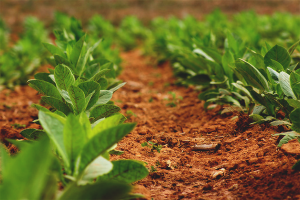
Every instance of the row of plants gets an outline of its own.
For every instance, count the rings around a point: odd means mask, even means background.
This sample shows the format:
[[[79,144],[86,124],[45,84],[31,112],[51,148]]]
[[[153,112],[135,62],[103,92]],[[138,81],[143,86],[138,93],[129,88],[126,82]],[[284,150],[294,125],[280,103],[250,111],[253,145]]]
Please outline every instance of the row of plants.
[[[32,105],[39,110],[38,119],[33,122],[40,124],[43,129],[25,129],[21,133],[27,140],[8,140],[19,148],[21,152],[11,157],[2,146],[0,150],[0,183],[0,195],[2,199],[92,199],[127,199],[140,198],[141,194],[132,193],[132,183],[144,178],[148,175],[148,170],[143,162],[132,160],[118,160],[110,161],[110,154],[121,155],[122,151],[115,150],[119,141],[134,129],[135,123],[123,123],[127,119],[119,113],[120,109],[111,99],[114,92],[125,84],[115,80],[116,74],[113,63],[105,59],[100,54],[94,54],[94,50],[101,44],[101,39],[92,44],[85,33],[80,37],[72,38],[76,33],[63,30],[54,31],[56,45],[44,43],[44,47],[53,55],[46,60],[55,68],[50,68],[48,73],[38,73],[34,75],[34,79],[28,81],[29,85],[43,95],[41,99],[41,105],[35,104]]]
[[[297,139],[300,143],[300,123],[299,119],[300,109],[300,92],[299,88],[300,74],[300,51],[299,42],[300,34],[290,28],[299,25],[299,17],[285,14],[277,14],[273,16],[276,20],[282,17],[279,21],[287,20],[285,24],[275,24],[271,17],[266,18],[276,29],[271,31],[257,22],[266,22],[264,17],[256,19],[256,23],[248,23],[238,27],[231,28],[229,24],[225,25],[226,19],[218,12],[208,16],[206,23],[219,22],[213,29],[200,28],[200,23],[196,22],[194,18],[188,17],[183,20],[173,18],[168,20],[162,19],[157,19],[157,27],[153,32],[153,38],[150,42],[151,51],[157,55],[158,60],[170,60],[175,73],[178,78],[178,84],[187,85],[195,85],[202,91],[199,95],[200,99],[205,101],[205,108],[214,108],[218,104],[229,104],[233,107],[225,108],[222,112],[228,112],[233,110],[248,113],[255,123],[269,123],[274,126],[284,125],[292,130],[288,132],[275,134],[284,136],[279,143],[279,147],[290,140]],[[245,17],[253,13],[238,14],[239,18],[233,18],[238,21],[244,21]],[[277,118],[279,110],[285,114],[283,118]],[[300,162],[296,162],[293,168],[299,170]],[[277,34],[275,39],[272,31]],[[263,38],[269,35],[268,39]]]
[[[96,43],[99,38],[106,38],[93,50],[93,55],[97,55],[113,63],[117,75],[121,73],[119,49],[129,50],[141,45],[146,54],[157,58],[158,62],[168,60],[172,60],[173,56],[179,51],[189,53],[186,49],[192,49],[195,47],[187,46],[195,43],[202,46],[216,48],[221,52],[225,47],[224,41],[227,37],[227,33],[223,30],[229,30],[239,36],[248,48],[257,51],[264,47],[264,41],[272,46],[276,44],[283,46],[290,45],[299,38],[299,33],[297,30],[300,24],[300,17],[285,13],[276,13],[271,16],[265,15],[259,15],[252,11],[244,12],[232,15],[230,19],[218,10],[204,17],[204,21],[199,21],[190,15],[182,19],[171,17],[167,19],[158,17],[150,21],[146,27],[136,16],[127,16],[116,26],[109,22],[99,15],[94,16],[83,26],[80,21],[75,18],[59,12],[55,13],[51,29],[57,30],[65,30],[65,33],[69,38],[79,40],[84,34],[82,26],[89,35],[86,39],[91,43]],[[16,43],[9,39],[9,32],[2,19],[0,22],[0,63],[1,67],[0,72],[1,76],[0,80],[0,84],[11,87],[16,84],[25,84],[29,76],[33,74],[37,67],[43,63],[47,54],[42,45],[42,41],[47,41],[48,35],[43,24],[34,17],[30,17],[24,20],[24,34],[20,34],[20,38]],[[35,44],[33,49],[31,44]]]

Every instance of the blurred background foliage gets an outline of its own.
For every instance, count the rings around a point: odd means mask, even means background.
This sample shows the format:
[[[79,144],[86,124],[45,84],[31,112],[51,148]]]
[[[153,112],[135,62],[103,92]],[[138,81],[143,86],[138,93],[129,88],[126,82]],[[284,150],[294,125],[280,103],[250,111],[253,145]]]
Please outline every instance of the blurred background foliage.
[[[295,14],[300,13],[300,5],[299,0],[149,0],[66,0],[62,1],[60,0],[0,0],[0,16],[7,23],[9,27],[14,28],[14,31],[22,29],[22,22],[25,17],[31,15],[36,16],[43,21],[50,25],[54,18],[54,11],[59,11],[75,17],[83,22],[83,24],[87,23],[87,20],[96,14],[100,14],[106,19],[117,25],[126,15],[134,15],[143,22],[146,23],[153,18],[159,16],[166,17],[175,16],[181,18],[187,15],[191,15],[198,19],[202,19],[203,16],[218,8],[225,14],[230,14],[246,10],[253,10],[260,14],[271,14],[276,11],[293,13]]]

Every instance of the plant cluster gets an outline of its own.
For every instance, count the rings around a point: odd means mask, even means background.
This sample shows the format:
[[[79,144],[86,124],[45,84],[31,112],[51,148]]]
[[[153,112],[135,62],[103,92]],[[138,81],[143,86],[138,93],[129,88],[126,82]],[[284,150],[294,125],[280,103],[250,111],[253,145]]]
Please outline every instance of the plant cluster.
[[[3,21],[0,18],[0,86],[12,87],[15,85],[25,84],[28,79],[43,62],[43,58],[46,56],[46,52],[41,43],[47,41],[48,34],[44,27],[44,24],[35,17],[27,17],[24,22],[23,27],[24,30],[17,42],[13,43],[14,41],[10,40],[9,33],[8,29]]]
[[[25,129],[20,134],[29,140],[21,141],[9,141],[18,146],[21,151],[16,157],[10,157],[1,147],[1,175],[0,196],[4,199],[104,199],[129,199],[141,197],[141,194],[131,194],[131,183],[139,180],[148,175],[148,171],[142,162],[131,160],[121,160],[109,161],[110,154],[123,154],[115,149],[117,144],[123,137],[131,132],[136,125],[132,123],[123,123],[126,118],[119,112],[120,108],[110,101],[114,92],[125,84],[114,81],[115,73],[112,63],[92,55],[93,51],[101,41],[94,44],[87,43],[85,34],[79,38],[72,39],[66,31],[55,31],[57,46],[47,43],[43,45],[53,56],[47,60],[56,68],[49,69],[49,73],[36,73],[33,79],[28,81],[29,85],[43,95],[41,101],[46,107],[39,105],[34,105],[39,111],[37,123],[41,124],[43,130],[37,129]],[[64,186],[63,192],[57,189],[58,181]]]

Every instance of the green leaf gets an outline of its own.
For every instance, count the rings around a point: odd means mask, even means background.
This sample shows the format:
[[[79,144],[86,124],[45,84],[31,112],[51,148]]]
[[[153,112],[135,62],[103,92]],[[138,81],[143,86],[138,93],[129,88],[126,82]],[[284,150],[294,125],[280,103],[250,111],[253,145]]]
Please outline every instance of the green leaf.
[[[43,135],[45,135],[45,132],[41,130],[37,129],[25,129],[19,133],[21,134],[21,135],[26,138],[30,140],[36,140],[42,136]]]
[[[48,76],[51,74],[47,73],[38,73],[34,75],[35,80],[36,79],[45,81],[50,83],[54,85],[55,85],[55,82]]]
[[[29,86],[36,90],[40,93],[44,95],[53,97],[57,99],[62,100],[62,98],[56,87],[52,84],[48,82],[40,80],[33,79],[28,81],[29,82]]]
[[[282,90],[286,96],[291,97],[294,99],[296,99],[296,97],[293,92],[290,84],[290,77],[287,73],[283,72],[280,72],[279,75],[279,83],[281,87]]]
[[[120,84],[119,84],[116,86],[110,89],[109,90],[109,91],[114,92],[125,85],[127,83],[125,82]]]
[[[79,74],[80,77],[81,75],[82,74],[84,70],[88,59],[90,55],[90,51],[91,49],[90,47],[84,55],[81,54],[80,59],[79,61],[76,69]]]
[[[278,145],[278,147],[280,147],[284,144],[288,143],[288,141],[295,139],[298,137],[299,139],[300,135],[300,134],[295,132],[296,131],[291,131],[282,133],[274,134],[274,136],[278,136],[282,135],[284,136],[280,141]]]
[[[292,123],[292,128],[291,126],[292,130],[293,130],[299,133],[300,133],[300,108],[296,108],[296,109],[292,111],[290,115],[290,119]]]
[[[1,160],[2,164],[0,193],[1,199],[13,200],[18,199],[25,199],[36,200],[43,199],[43,195],[49,175],[49,169],[52,163],[53,159],[51,155],[51,150],[48,138],[43,136],[38,142],[34,142],[24,148],[15,156],[8,156],[2,146],[0,148]]]
[[[285,70],[282,65],[278,62],[272,59],[270,59],[270,65],[269,66],[273,69],[278,72],[285,71]]]
[[[279,73],[271,68],[269,67],[267,67],[268,71],[270,75],[270,76],[275,83],[279,83]]]
[[[294,108],[300,108],[300,100],[289,99],[285,100],[289,103],[289,105],[293,107]]]
[[[99,85],[100,83],[101,89],[102,90],[103,90],[107,89],[108,85],[108,82],[106,78],[101,77],[98,81]]]
[[[101,156],[100,156],[94,160],[90,165],[88,165],[84,172],[83,177],[80,181],[82,183],[89,182],[93,183],[95,178],[108,173],[113,169],[113,165],[112,163]]]
[[[107,174],[100,177],[99,177],[98,181],[109,180],[113,180],[128,183],[132,183],[142,179],[146,177],[149,173],[146,167],[140,162],[132,160],[119,160],[115,161],[112,161],[113,165],[113,170]]]
[[[243,62],[237,62],[236,65],[236,69],[245,79],[250,85],[255,87],[261,90],[268,91],[270,90],[268,84],[267,80],[265,78],[256,68],[246,61],[242,59],[238,59]]]
[[[230,83],[234,82],[233,81],[233,70],[230,68],[235,65],[235,60],[233,54],[228,50],[226,50],[222,58],[222,64],[224,71],[226,75],[229,79]]]
[[[72,64],[73,64],[76,69],[78,69],[79,62],[80,60],[81,54],[83,54],[83,47],[86,35],[85,35],[81,37],[80,40],[77,41],[73,47],[72,51],[70,55],[70,60]]]
[[[288,49],[289,54],[292,55],[294,51],[300,43],[300,40],[298,41],[294,44]]]
[[[106,90],[102,90],[101,89],[99,98],[96,103],[92,108],[92,109],[99,105],[105,104],[107,103],[111,100],[113,93],[112,91]]]
[[[104,181],[102,182],[97,182],[93,184],[89,184],[81,186],[74,183],[70,184],[63,192],[59,199],[60,200],[93,200],[97,199],[102,200],[109,199],[114,200],[123,199],[128,195],[131,190],[131,186],[127,184],[108,181]]]
[[[253,56],[256,63],[254,64],[253,64],[257,69],[261,69],[265,70],[267,66],[265,66],[264,61],[264,59],[262,55],[258,53],[254,52],[256,51],[251,50],[249,51],[252,56]]]
[[[55,81],[57,86],[60,91],[63,90],[67,91],[69,87],[75,83],[75,78],[70,69],[66,66],[62,64],[60,64],[55,67],[54,75],[55,79]]]
[[[115,127],[114,126],[119,124],[123,122],[122,121],[124,117],[122,114],[118,113],[116,114],[115,114],[107,118],[106,118],[98,123],[93,129],[91,133],[92,134],[88,136],[89,138],[94,136],[95,134],[109,128]]]
[[[119,107],[114,105],[104,104],[105,105],[100,105],[96,107],[92,110],[91,110],[90,114],[90,118],[94,118],[93,122],[94,121],[95,121],[102,118],[111,116],[111,115],[120,111],[120,109]]]
[[[79,121],[79,116],[74,116],[73,114],[69,114],[67,118],[64,126],[63,133],[63,140],[66,151],[70,160],[70,167],[72,171],[75,167],[75,163],[77,159],[77,157],[81,151],[86,142],[87,138],[87,134],[84,129],[82,125]]]
[[[43,43],[43,44],[48,51],[53,55],[58,55],[64,58],[66,58],[66,56],[63,50],[61,49],[60,48],[48,43]]]
[[[100,78],[112,70],[110,69],[105,69],[101,70],[90,79],[96,82],[98,82]]]
[[[93,94],[87,105],[86,110],[90,109],[91,107],[95,105],[95,104],[98,100],[100,96],[100,85],[97,83],[93,81],[88,81],[86,82],[80,83],[78,86],[84,93],[86,97],[90,94],[93,93]]]
[[[55,98],[47,96],[43,96],[42,99],[43,101],[49,105],[57,110],[62,112],[66,115],[67,115],[71,112],[72,112],[68,106],[63,102]]]
[[[104,153],[115,144],[120,141],[123,137],[132,131],[135,126],[135,124],[121,124],[114,127],[105,130],[98,133],[87,142],[83,148],[81,152],[81,158],[80,163],[78,167],[78,172],[82,172],[89,164],[93,162],[96,158]]]
[[[54,55],[54,60],[55,58],[56,65],[61,65],[59,64],[67,66],[73,70],[74,70],[73,66],[72,65],[69,61],[69,60],[65,58],[58,55]]]
[[[39,119],[42,126],[52,142],[53,142],[57,150],[62,158],[64,162],[64,165],[67,170],[70,168],[70,164],[68,155],[64,145],[64,137],[63,132],[65,121],[65,119],[58,115],[53,113],[47,112],[39,111]]]
[[[284,69],[287,69],[289,67],[291,60],[291,58],[287,50],[283,47],[276,45],[273,48],[268,51],[264,58],[264,62],[266,66],[272,66],[272,60],[274,60],[278,62],[282,65]]]
[[[68,89],[68,93],[72,102],[73,109],[76,115],[84,111],[86,104],[85,99],[85,95],[83,91],[78,87],[71,85]]]
[[[294,93],[298,100],[299,98],[300,100],[300,76],[299,74],[295,72],[291,72],[290,77],[290,82],[292,89]]]
[[[191,77],[185,80],[186,83],[194,85],[209,85],[209,84],[211,80],[209,76],[205,74],[198,74],[196,75]]]

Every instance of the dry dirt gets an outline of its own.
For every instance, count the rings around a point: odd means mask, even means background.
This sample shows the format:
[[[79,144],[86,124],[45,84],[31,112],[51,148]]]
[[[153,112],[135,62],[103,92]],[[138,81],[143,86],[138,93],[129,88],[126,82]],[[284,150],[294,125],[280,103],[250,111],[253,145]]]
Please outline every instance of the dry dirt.
[[[117,149],[125,152],[120,156],[112,156],[112,159],[136,159],[145,162],[150,172],[148,177],[136,183],[136,190],[144,194],[147,199],[294,199],[300,199],[300,173],[291,169],[294,163],[300,159],[298,151],[289,154],[289,147],[300,149],[298,144],[293,141],[286,146],[286,152],[277,147],[278,138],[271,135],[287,129],[283,127],[271,127],[267,125],[249,125],[249,117],[236,113],[232,114],[220,115],[221,106],[206,112],[203,108],[203,103],[197,97],[199,92],[195,91],[192,87],[187,88],[176,86],[169,63],[153,68],[151,58],[143,57],[139,50],[122,53],[124,70],[119,78],[128,83],[114,94],[114,99],[117,105],[121,107],[123,114],[129,118],[128,122],[137,122],[137,128],[119,143]],[[36,91],[27,86],[17,87],[15,91],[3,90],[0,95],[0,138],[3,142],[4,137],[17,139],[23,137],[18,133],[25,127],[13,128],[12,124],[23,124],[28,128],[39,128],[30,121],[37,119],[37,112],[30,107],[30,103],[38,103],[40,97]],[[151,141],[162,146],[160,153],[149,147],[142,147],[141,143]],[[203,144],[217,146],[212,150],[200,151],[193,147]],[[4,144],[13,152],[17,151],[8,142]],[[174,99],[170,91],[177,95]],[[233,118],[236,114],[240,118]]]

